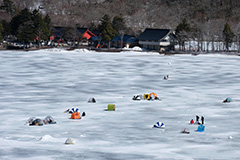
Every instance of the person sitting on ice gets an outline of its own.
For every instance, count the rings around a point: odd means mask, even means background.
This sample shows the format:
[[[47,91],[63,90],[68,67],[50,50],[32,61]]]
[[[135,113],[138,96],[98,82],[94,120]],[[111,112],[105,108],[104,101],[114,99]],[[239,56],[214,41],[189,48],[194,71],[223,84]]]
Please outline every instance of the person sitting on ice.
[[[166,77],[165,75],[163,79],[165,80],[168,80],[169,76],[167,75]]]
[[[90,98],[88,101],[88,103],[96,103],[96,99],[94,98]]]
[[[41,119],[34,117],[32,117],[27,120],[27,124],[29,124],[29,126],[35,126],[33,125],[38,126],[42,126],[43,125],[43,121]]]
[[[134,95],[132,99],[133,100],[141,100],[141,99],[140,95],[135,95],[137,96]]]
[[[223,102],[224,103],[228,103],[232,102],[232,99],[230,97],[226,98]]]
[[[86,116],[86,113],[84,111],[82,114],[82,117]]]
[[[45,123],[43,124],[56,124],[56,121],[50,116],[46,116],[48,117],[44,118],[43,122]]]
[[[68,110],[64,111],[64,113],[68,113],[71,114],[75,112],[78,112],[80,116],[80,112],[78,108],[73,108],[69,109],[71,108],[67,109]],[[82,117],[86,116],[86,113],[84,111],[82,114]]]
[[[191,118],[190,124],[194,124],[194,120],[192,119]]]
[[[188,134],[191,132],[187,131],[187,129],[183,129],[185,130],[181,131],[181,133]]]
[[[77,108],[72,108],[70,109],[70,108],[65,111],[63,112],[66,113],[72,114],[74,112],[78,112],[80,110]]]

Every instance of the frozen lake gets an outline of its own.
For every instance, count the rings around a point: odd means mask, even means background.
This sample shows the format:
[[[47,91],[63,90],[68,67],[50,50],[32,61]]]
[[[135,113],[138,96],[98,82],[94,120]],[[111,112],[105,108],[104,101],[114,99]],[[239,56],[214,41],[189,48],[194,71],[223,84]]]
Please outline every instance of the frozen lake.
[[[0,125],[0,160],[20,159],[51,160],[59,159],[110,160],[147,160],[172,159],[176,160],[185,159],[202,159],[206,160],[215,159],[240,159],[240,127],[239,123],[240,113],[240,100],[239,96],[240,90],[240,57],[223,55],[183,55],[165,56],[154,53],[140,52],[104,53],[77,51],[44,50],[27,52],[15,51],[0,51]],[[57,124],[38,126],[29,126],[24,123],[31,117],[45,118],[48,114],[56,120]],[[150,93],[155,92],[162,101],[132,101],[132,95]],[[194,119],[196,115],[205,116],[205,132],[195,132],[197,125],[189,125],[189,120]],[[71,115],[63,113],[67,108],[78,107],[81,112],[85,111],[87,115],[80,120],[69,119]],[[158,120],[165,124],[165,129],[151,128]],[[76,142],[74,145],[64,145],[66,138],[74,138]],[[110,103],[116,104],[116,111],[104,111]],[[227,104],[221,102],[227,97],[231,97],[234,101]],[[86,103],[91,96],[95,98],[97,103]],[[191,134],[183,134],[179,132],[185,128],[189,130]],[[169,80],[162,80],[165,75],[169,75]]]

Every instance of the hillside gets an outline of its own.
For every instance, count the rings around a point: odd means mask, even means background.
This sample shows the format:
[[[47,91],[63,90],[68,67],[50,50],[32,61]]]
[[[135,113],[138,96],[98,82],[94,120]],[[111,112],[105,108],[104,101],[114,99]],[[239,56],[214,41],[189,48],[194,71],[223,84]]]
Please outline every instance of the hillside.
[[[98,24],[101,17],[105,14],[107,14],[113,17],[121,14],[124,18],[128,26],[134,29],[139,29],[141,30],[147,27],[162,28],[169,28],[174,29],[184,17],[197,24],[212,21],[224,21],[229,20],[236,25],[240,18],[240,2],[237,0],[196,0],[198,1],[186,0],[147,0],[33,0],[12,0],[13,3],[21,9],[26,7],[30,9],[39,8],[43,14],[49,14],[52,19],[53,24],[57,25],[61,25],[72,24],[70,25],[79,24],[80,26],[87,27],[91,23]]]

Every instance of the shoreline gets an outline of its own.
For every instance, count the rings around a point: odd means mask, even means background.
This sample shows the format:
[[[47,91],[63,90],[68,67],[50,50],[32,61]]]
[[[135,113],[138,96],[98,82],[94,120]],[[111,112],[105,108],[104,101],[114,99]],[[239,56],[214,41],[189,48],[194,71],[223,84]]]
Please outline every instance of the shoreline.
[[[128,51],[137,52],[146,52],[159,53],[159,55],[171,56],[176,55],[191,55],[195,56],[202,55],[225,55],[240,56],[240,53],[236,52],[237,51],[231,52],[193,52],[185,51],[187,52],[179,51],[162,52],[147,50],[140,50],[122,49],[117,49],[119,48],[113,49],[100,49],[84,47],[79,48],[63,47],[50,47],[46,46],[48,47],[33,48],[21,49],[14,49],[0,48],[0,51],[24,51],[28,52],[29,51],[33,51],[49,49],[61,49],[67,51],[73,51],[79,49],[85,49],[90,51],[101,52],[124,52]]]

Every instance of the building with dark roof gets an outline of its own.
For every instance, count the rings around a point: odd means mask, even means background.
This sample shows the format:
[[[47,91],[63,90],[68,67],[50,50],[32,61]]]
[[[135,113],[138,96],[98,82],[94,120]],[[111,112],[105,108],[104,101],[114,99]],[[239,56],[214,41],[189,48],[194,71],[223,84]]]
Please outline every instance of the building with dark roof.
[[[83,45],[88,45],[89,39],[92,37],[96,37],[96,35],[89,30],[87,29],[89,28],[76,28],[74,29],[75,35],[75,41],[80,41],[76,39],[81,39],[81,40],[80,44]],[[68,27],[61,27],[58,26],[54,27],[54,36],[53,40],[56,42],[60,40],[63,40],[66,33],[65,32],[67,28]],[[81,38],[77,38],[80,36],[81,36]]]
[[[139,43],[137,43],[137,38],[134,36],[128,35],[124,35],[122,39],[121,38],[118,34],[112,41],[113,43],[112,45],[115,47],[120,48],[118,47],[125,47],[127,48],[135,46]],[[122,42],[122,46],[121,45]]]
[[[170,29],[155,29],[147,28],[143,33],[139,35],[138,39],[139,41],[139,45],[144,48],[146,49],[153,50],[163,51],[168,50],[173,50],[174,46],[175,40],[174,36]]]

